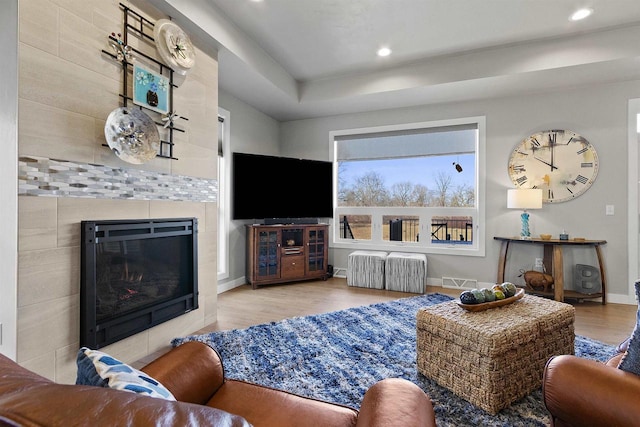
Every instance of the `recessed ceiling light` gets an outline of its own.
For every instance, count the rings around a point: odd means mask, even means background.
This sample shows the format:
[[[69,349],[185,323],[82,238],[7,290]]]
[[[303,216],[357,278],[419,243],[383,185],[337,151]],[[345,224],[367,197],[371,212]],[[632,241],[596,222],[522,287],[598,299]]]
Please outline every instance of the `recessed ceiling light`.
[[[383,57],[389,56],[391,53],[391,49],[390,49],[387,47],[382,47],[377,51],[377,55]]]
[[[593,13],[593,9],[589,8],[582,8],[573,13],[570,17],[571,22],[572,21],[576,21],[584,19],[591,15]]]

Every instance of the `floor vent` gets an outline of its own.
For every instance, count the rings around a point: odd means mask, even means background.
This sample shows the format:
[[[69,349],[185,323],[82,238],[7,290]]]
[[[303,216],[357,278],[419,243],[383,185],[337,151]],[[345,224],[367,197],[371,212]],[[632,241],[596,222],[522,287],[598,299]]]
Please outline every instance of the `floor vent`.
[[[477,280],[473,279],[467,279],[448,277],[442,277],[442,288],[465,289],[477,289]]]
[[[346,278],[347,269],[345,268],[335,268],[334,270],[333,277],[342,278]]]

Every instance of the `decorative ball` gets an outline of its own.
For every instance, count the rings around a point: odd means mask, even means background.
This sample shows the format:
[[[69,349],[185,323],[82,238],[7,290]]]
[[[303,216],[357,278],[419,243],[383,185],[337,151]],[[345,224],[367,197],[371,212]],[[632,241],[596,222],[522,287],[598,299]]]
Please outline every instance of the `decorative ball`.
[[[515,295],[517,291],[517,287],[513,283],[509,282],[506,282],[502,284],[502,286],[505,292],[505,296],[507,297],[511,297]]]
[[[477,303],[484,303],[485,301],[485,296],[484,292],[478,289],[471,291],[476,300]]]
[[[501,300],[505,299],[505,295],[503,291],[498,289],[493,291],[495,295],[496,299],[497,300]]]
[[[465,291],[460,294],[460,302],[463,304],[475,304],[478,302],[477,301],[475,297],[471,291]]]
[[[480,290],[484,291],[483,292],[485,297],[485,302],[491,302],[495,301],[495,296],[493,292],[490,289],[484,288]]]

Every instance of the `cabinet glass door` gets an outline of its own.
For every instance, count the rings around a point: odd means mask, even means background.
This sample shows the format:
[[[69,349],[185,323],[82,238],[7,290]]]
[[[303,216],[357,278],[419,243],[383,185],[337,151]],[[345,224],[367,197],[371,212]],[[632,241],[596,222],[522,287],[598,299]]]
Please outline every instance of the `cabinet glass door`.
[[[257,276],[260,278],[275,277],[279,277],[278,252],[279,244],[278,231],[276,230],[268,230],[266,231],[259,231],[257,253],[258,251],[257,262]]]
[[[313,229],[309,229],[308,240],[308,272],[326,272],[325,247],[325,229]]]

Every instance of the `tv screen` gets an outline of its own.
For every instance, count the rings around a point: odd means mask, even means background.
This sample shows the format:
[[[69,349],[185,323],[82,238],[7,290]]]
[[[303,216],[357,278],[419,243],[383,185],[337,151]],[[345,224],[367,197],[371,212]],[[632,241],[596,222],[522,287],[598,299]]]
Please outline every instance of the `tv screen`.
[[[242,153],[233,153],[232,166],[232,215],[235,220],[278,218],[328,218],[333,216],[333,168],[331,162]]]

